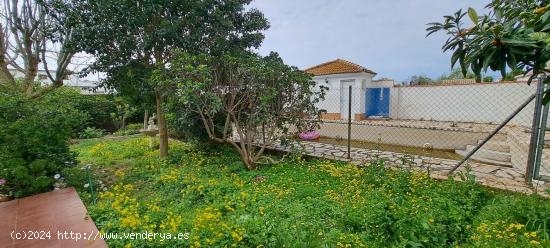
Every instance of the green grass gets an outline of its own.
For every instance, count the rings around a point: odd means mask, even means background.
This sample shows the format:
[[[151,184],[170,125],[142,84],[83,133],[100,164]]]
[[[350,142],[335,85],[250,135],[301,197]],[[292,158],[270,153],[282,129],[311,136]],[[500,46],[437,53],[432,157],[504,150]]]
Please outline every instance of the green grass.
[[[149,151],[147,138],[134,138],[118,140],[87,140],[72,146],[83,165],[91,162],[96,186],[101,180],[106,191],[101,192],[94,204],[88,188],[83,188],[82,176],[68,174],[67,178],[77,187],[99,229],[105,232],[130,232],[189,233],[189,240],[107,240],[110,247],[226,247],[455,247],[509,247],[550,246],[548,239],[549,232],[550,202],[537,196],[529,196],[487,189],[472,182],[437,181],[420,172],[411,173],[384,169],[381,162],[362,169],[349,164],[322,160],[305,160],[294,159],[272,166],[266,166],[254,171],[248,171],[230,147],[220,146],[199,151],[193,146],[172,140],[170,157],[164,160],[158,159],[158,151]]]

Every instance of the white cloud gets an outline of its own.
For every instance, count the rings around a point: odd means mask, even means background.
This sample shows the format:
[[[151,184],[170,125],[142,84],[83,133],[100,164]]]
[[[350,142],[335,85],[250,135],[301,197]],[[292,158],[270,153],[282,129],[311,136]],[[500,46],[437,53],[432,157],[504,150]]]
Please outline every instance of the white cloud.
[[[271,27],[266,33],[266,38],[260,50],[260,54],[266,54],[270,51],[276,51],[282,56],[286,63],[305,68],[337,58],[348,59],[378,72],[380,77],[389,77],[399,80],[405,80],[412,75],[423,74],[434,77],[450,71],[450,55],[442,53],[441,48],[446,38],[443,34],[438,34],[426,38],[426,23],[442,20],[443,15],[451,14],[461,8],[473,7],[480,10],[491,1],[485,0],[393,0],[389,1],[371,0],[256,0],[251,5],[264,13],[271,23]]]

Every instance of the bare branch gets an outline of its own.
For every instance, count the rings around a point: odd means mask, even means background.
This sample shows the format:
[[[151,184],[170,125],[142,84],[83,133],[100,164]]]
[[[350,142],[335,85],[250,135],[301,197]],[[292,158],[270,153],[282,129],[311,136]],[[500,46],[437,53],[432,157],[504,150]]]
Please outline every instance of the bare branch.
[[[1,81],[6,83],[12,86],[16,86],[16,83],[7,66],[9,64],[7,63],[6,62],[6,54],[4,34],[4,27],[3,29],[0,22],[0,63],[1,77]]]
[[[42,94],[63,85],[63,79],[66,75],[67,69],[75,53],[66,49],[72,38],[72,34],[71,30],[63,30],[62,20],[49,15],[46,8],[47,6],[37,3],[36,0],[4,0],[0,13],[1,23],[5,23],[1,35],[4,41],[0,46],[3,50],[2,63],[19,71],[24,74],[24,90],[28,97],[33,97],[36,77],[40,66],[44,68],[48,77],[53,83],[45,89],[41,90],[36,94]]]

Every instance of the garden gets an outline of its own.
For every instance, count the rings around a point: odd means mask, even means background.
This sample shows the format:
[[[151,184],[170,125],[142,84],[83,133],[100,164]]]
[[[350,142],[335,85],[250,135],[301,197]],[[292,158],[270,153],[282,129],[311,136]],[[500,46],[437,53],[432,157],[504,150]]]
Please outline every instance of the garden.
[[[0,17],[0,44],[14,43],[0,48],[0,136],[0,197],[2,201],[22,198],[74,186],[85,205],[90,217],[102,233],[185,233],[184,239],[105,239],[111,247],[550,247],[550,201],[543,197],[496,190],[480,186],[468,171],[452,175],[446,180],[435,180],[422,171],[391,169],[382,158],[359,165],[307,157],[298,146],[283,154],[268,150],[272,144],[291,145],[298,135],[319,128],[321,111],[316,105],[324,98],[327,88],[312,81],[312,75],[288,64],[275,51],[263,56],[257,53],[270,23],[260,11],[249,7],[251,0],[204,1],[200,0],[170,1],[51,0],[14,2],[13,6],[0,6],[7,15]],[[445,17],[444,23],[429,23],[428,34],[441,31],[451,36],[442,49],[453,52],[452,64],[458,63],[464,73],[471,69],[478,79],[487,68],[505,73],[508,67],[536,76],[550,71],[544,68],[550,58],[550,5],[545,1],[526,0],[517,2],[497,1],[488,6],[491,14],[479,15],[472,9]],[[97,86],[109,88],[111,95],[84,95],[78,90],[63,84],[69,75],[84,77],[95,73],[106,75]],[[84,53],[94,62],[74,73],[68,66],[75,55]],[[36,80],[41,67],[46,71],[46,82]],[[472,27],[464,28],[464,16],[471,18]],[[21,78],[10,72],[15,67]],[[543,102],[550,101],[549,92]]]
[[[383,160],[361,168],[350,164],[325,160],[307,159],[294,156],[277,165],[261,167],[255,171],[247,170],[236,152],[229,146],[200,147],[171,139],[171,155],[164,159],[159,159],[158,150],[150,150],[148,138],[140,136],[81,140],[70,149],[78,154],[83,167],[90,164],[93,175],[90,184],[80,166],[64,180],[76,186],[98,228],[104,232],[148,232],[189,233],[189,240],[152,240],[145,242],[138,240],[107,240],[111,247],[399,247],[534,247],[549,246],[549,227],[550,201],[535,195],[529,196],[485,188],[468,179],[468,175],[462,175],[466,180],[462,182],[452,180],[438,181],[430,178],[423,172],[398,171],[385,168]]]

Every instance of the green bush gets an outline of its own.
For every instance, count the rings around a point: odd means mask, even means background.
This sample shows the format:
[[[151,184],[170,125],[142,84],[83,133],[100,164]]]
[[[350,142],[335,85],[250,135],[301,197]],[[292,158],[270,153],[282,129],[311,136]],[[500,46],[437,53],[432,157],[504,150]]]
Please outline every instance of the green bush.
[[[87,127],[87,128],[80,132],[79,134],[79,138],[82,139],[98,138],[103,136],[105,135],[105,131],[100,129],[97,129],[93,127]]]
[[[54,176],[60,173],[63,169],[76,163],[75,154],[69,151],[67,142],[69,138],[76,136],[77,131],[83,127],[88,118],[88,114],[78,111],[66,97],[74,94],[63,90],[58,90],[37,99],[27,99],[21,96],[4,92],[0,94],[0,178],[6,178],[6,183],[4,189],[10,196],[20,197],[51,190],[55,180]]]
[[[487,76],[483,78],[483,81],[486,82],[494,82],[494,78],[491,76]]]
[[[64,182],[67,186],[71,186],[74,187],[79,190],[86,190],[84,187],[85,184],[88,183],[88,176],[86,170],[80,167],[70,167],[63,169],[62,173],[64,177]]]
[[[206,131],[203,127],[203,125],[200,121],[198,114],[187,111],[182,110],[179,108],[170,106],[170,111],[166,115],[167,122],[170,136],[178,139],[185,140],[198,140],[205,141],[209,138]]]
[[[125,136],[137,134],[139,133],[140,129],[143,129],[143,124],[139,124],[135,123],[137,124],[130,124],[125,127],[126,128],[120,129],[114,133],[113,134],[113,135],[118,136]]]
[[[128,105],[124,99],[111,95],[82,95],[78,90],[64,86],[53,93],[66,100],[67,104],[71,104],[75,108],[84,113],[88,114],[89,117],[86,123],[82,125],[81,130],[76,130],[79,132],[88,127],[110,131],[116,131],[118,126],[120,125],[119,114],[121,106],[124,107],[125,103],[129,108],[136,109],[126,116],[126,122],[137,122],[142,120],[144,111],[139,108],[137,110],[134,106]]]
[[[193,141],[208,142],[208,135],[200,118],[199,114],[181,109],[181,107],[177,105],[169,105],[169,112],[166,113],[166,117],[170,136],[179,139],[187,141]],[[225,123],[222,115],[217,115],[214,119],[215,124],[217,128],[216,130],[222,130]]]
[[[74,98],[74,104],[76,108],[83,112],[88,114],[90,118],[85,127],[93,127],[99,129],[108,130],[112,131],[116,130],[116,126],[114,121],[111,116],[111,113],[116,112],[116,105],[114,101],[114,97],[107,95],[79,95]]]

